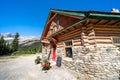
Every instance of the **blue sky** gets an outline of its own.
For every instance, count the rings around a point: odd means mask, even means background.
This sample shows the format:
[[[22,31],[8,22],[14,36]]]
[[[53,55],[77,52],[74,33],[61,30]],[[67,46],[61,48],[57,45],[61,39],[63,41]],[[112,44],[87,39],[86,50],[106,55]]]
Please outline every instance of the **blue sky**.
[[[41,35],[45,25],[45,23],[47,19],[49,12],[50,8],[60,9],[77,10],[93,10],[102,11],[106,11],[110,12],[112,8],[115,8],[120,9],[120,0],[0,0],[0,33],[10,32],[14,34],[14,33],[19,32],[20,35],[25,36],[36,36]]]

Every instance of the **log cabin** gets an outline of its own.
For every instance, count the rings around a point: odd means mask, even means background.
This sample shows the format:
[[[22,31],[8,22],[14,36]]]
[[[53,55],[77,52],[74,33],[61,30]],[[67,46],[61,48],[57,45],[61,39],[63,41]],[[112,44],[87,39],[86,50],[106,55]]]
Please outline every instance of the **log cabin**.
[[[43,32],[40,40],[42,43],[42,52],[44,53],[48,53],[51,51],[52,60],[55,61],[57,56],[61,56],[63,58],[67,57],[72,58],[74,57],[74,54],[81,52],[81,47],[87,47],[90,49],[94,49],[97,47],[102,46],[100,45],[106,46],[110,45],[115,46],[120,46],[120,13],[110,12],[91,11],[80,11],[64,10],[54,9],[50,9],[50,13],[49,13],[47,21]]]

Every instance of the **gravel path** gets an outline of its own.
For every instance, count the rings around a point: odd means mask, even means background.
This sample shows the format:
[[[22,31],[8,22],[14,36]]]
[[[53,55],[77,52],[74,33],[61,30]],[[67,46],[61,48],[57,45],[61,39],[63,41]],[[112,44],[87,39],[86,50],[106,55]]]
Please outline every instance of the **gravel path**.
[[[59,68],[54,66],[48,71],[47,72],[47,73],[42,72],[40,65],[35,65],[34,63],[34,59],[35,59],[37,55],[34,55],[30,56],[24,56],[13,58],[14,57],[10,58],[9,57],[5,58],[2,58],[2,60],[0,56],[0,80],[77,80],[75,76],[66,69],[62,67],[63,68]]]

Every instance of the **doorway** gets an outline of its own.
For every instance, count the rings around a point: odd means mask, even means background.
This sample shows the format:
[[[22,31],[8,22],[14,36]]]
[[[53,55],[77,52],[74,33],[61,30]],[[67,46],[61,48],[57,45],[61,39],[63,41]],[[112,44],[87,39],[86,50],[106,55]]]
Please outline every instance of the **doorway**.
[[[65,48],[66,53],[66,57],[68,57],[72,58],[73,54],[72,56],[72,48],[70,46],[69,48]]]

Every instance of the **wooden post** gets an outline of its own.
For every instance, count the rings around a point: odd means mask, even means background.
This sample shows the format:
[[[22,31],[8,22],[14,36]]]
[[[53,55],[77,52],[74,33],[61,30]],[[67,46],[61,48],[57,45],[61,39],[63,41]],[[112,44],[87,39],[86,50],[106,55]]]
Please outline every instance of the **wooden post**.
[[[84,46],[88,45],[88,41],[87,34],[87,28],[83,26],[81,29],[81,45]]]
[[[89,45],[93,45],[96,44],[95,35],[95,33],[93,25],[91,27],[90,25],[87,29],[88,36],[88,40],[89,42],[88,41]]]

